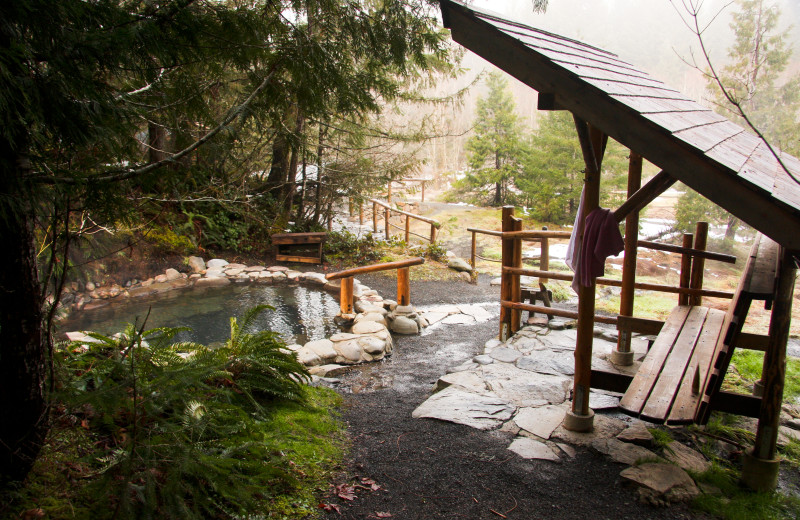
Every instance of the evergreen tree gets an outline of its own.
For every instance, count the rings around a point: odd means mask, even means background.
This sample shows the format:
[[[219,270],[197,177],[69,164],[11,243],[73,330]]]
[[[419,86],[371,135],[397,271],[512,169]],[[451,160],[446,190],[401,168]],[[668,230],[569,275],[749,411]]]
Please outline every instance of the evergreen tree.
[[[488,200],[495,206],[502,205],[509,201],[509,184],[521,170],[521,127],[516,114],[514,101],[508,89],[508,83],[501,73],[493,72],[487,76],[488,95],[479,99],[477,103],[477,111],[474,129],[475,133],[467,142],[469,172],[456,188],[476,192],[479,198],[491,194]]]
[[[219,2],[212,0],[153,2],[20,0],[0,3],[0,236],[6,250],[0,262],[0,416],[13,419],[0,421],[0,481],[25,477],[47,432],[45,388],[51,349],[50,325],[60,292],[70,240],[74,237],[73,216],[79,211],[100,225],[112,227],[137,216],[142,195],[178,198],[222,185],[250,187],[249,171],[239,173],[236,184],[225,177],[233,168],[230,152],[252,137],[267,135],[266,145],[275,153],[272,135],[285,134],[288,148],[297,155],[303,150],[295,136],[309,126],[299,124],[300,119],[327,120],[329,114],[347,114],[351,119],[380,110],[382,101],[399,96],[404,79],[446,62],[445,34],[436,27],[429,0],[399,0],[348,2],[334,0]],[[298,165],[300,154],[285,163]],[[212,139],[215,150],[203,154]]]
[[[800,73],[784,79],[792,52],[791,47],[787,44],[789,29],[777,33],[780,11],[775,5],[770,6],[765,0],[738,0],[739,11],[733,13],[733,20],[730,25],[736,39],[728,51],[729,63],[720,70],[718,79],[732,98],[733,103],[725,96],[713,77],[706,88],[717,112],[746,127],[740,111],[744,112],[752,123],[773,144],[785,151],[797,155],[800,151],[800,127],[797,120],[800,115]],[[694,216],[726,226],[725,240],[732,240],[740,223],[738,218],[716,208],[708,201],[688,190],[679,200],[676,210],[678,228],[688,232],[695,226],[689,217]]]
[[[585,164],[572,116],[569,112],[558,111],[545,114],[539,121],[539,127],[534,134],[529,152],[525,157],[523,173],[515,179],[516,184],[523,193],[523,198],[533,217],[541,221],[561,224],[573,222],[580,202]],[[615,142],[609,141],[603,163],[603,174],[601,181],[604,186],[601,203],[605,206],[617,205],[624,197],[625,169],[624,159],[626,151]]]

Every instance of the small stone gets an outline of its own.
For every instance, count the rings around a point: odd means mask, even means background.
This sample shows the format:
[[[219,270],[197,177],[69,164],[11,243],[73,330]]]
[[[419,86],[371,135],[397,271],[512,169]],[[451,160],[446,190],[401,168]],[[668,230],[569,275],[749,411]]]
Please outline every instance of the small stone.
[[[490,282],[490,286],[500,286],[502,282],[502,278],[500,277],[496,277],[498,278],[493,278]]]
[[[643,447],[620,441],[614,438],[598,438],[591,443],[591,447],[597,451],[604,454],[614,461],[620,463],[629,465],[633,465],[638,462],[645,461],[661,460],[656,454]]]
[[[226,276],[231,277],[236,277],[244,272],[245,271],[241,268],[229,268],[224,271],[224,272]]]
[[[464,281],[469,283],[472,282],[472,277],[470,273],[468,272],[458,272],[458,277]]]
[[[87,281],[85,287],[86,291],[92,291],[96,289],[96,286],[93,282],[89,281],[88,283]]]
[[[485,355],[480,355],[473,358],[473,361],[481,365],[486,365],[490,364],[494,362],[494,360],[491,356],[487,355],[483,354]]]
[[[229,262],[223,259],[212,259],[208,261],[206,265],[208,269],[221,268],[226,266],[230,263]]]
[[[487,341],[484,345],[484,351],[488,353],[488,352],[497,347],[503,344],[502,343],[502,342],[497,339],[492,339]]]
[[[181,278],[181,273],[174,269],[170,268],[165,270],[166,281],[170,281],[175,280]]]
[[[517,437],[511,444],[508,449],[525,459],[536,459],[554,461],[559,461],[560,459],[556,453],[547,445],[539,441],[524,437]]]
[[[682,469],[672,464],[656,463],[649,463],[625,469],[619,474],[623,481],[639,486],[639,497],[643,502],[655,505],[665,505],[671,502],[679,502],[691,500],[701,493],[689,475]]]
[[[260,272],[265,270],[265,267],[261,266],[250,266],[245,268],[244,269],[245,272]]]
[[[556,444],[561,450],[561,451],[571,458],[575,457],[577,453],[575,449],[575,448],[568,444],[562,443],[558,443]]]
[[[616,438],[621,441],[630,443],[648,448],[654,446],[654,438],[643,422],[636,422],[621,432]]]
[[[342,365],[336,364],[325,364],[327,365],[313,366],[309,368],[309,373],[314,376],[323,377],[334,377],[342,374],[347,371],[348,367]]]
[[[225,276],[224,271],[220,268],[210,268],[208,269],[207,269],[204,276],[207,278],[216,278],[223,277]]]
[[[702,473],[710,469],[711,465],[701,453],[677,441],[673,441],[664,447],[663,454],[665,459],[676,464],[685,470],[697,473]]]
[[[397,305],[393,310],[394,314],[403,315],[414,314],[418,311],[411,305]]]
[[[327,281],[324,274],[313,272],[307,272],[303,274],[303,279],[308,282],[320,285],[324,285]]]
[[[269,271],[274,272],[282,272],[289,271],[289,268],[284,266],[279,266],[275,265],[277,266],[272,266],[265,268]]]
[[[237,263],[231,263],[224,267],[227,269],[240,269],[244,270],[247,266],[245,264]]]
[[[363,321],[373,321],[381,324],[386,326],[386,321],[384,315],[380,313],[374,312],[369,312],[371,313],[359,314],[356,316],[354,322],[357,323]]]
[[[167,275],[165,274],[161,274],[154,277],[155,282],[158,283],[163,283],[167,281],[168,281]]]

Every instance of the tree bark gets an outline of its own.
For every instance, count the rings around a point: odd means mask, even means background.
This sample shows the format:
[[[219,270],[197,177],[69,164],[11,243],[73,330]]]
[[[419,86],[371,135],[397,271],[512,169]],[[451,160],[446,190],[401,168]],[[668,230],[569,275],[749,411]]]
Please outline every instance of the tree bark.
[[[43,329],[43,317],[33,233],[34,210],[31,198],[22,193],[22,179],[29,168],[27,158],[23,155],[15,152],[11,142],[0,138],[0,197],[3,201],[0,216],[0,241],[3,245],[4,254],[0,255],[0,397],[0,482],[22,480],[30,470],[39,452],[48,429],[45,394],[46,357],[50,339]]]
[[[724,240],[731,240],[731,241],[735,239],[735,235],[739,225],[740,220],[732,215],[730,215],[728,219],[727,224]]]

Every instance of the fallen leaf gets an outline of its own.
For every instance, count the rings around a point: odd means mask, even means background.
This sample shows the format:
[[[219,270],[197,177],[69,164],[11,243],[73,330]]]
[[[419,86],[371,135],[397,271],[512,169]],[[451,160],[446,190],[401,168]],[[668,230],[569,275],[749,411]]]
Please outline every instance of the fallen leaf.
[[[361,478],[361,482],[364,486],[368,486],[372,491],[376,491],[381,489],[381,486],[377,484],[374,480],[367,478]]]
[[[35,509],[31,509],[26,511],[22,513],[21,518],[24,520],[34,520],[46,517],[44,511],[40,508]]]
[[[342,514],[339,506],[335,504],[332,504],[320,503],[318,507],[323,510],[327,512],[331,512],[334,511],[338,513],[338,514]]]
[[[81,422],[81,427],[87,430],[89,429],[89,422],[87,419],[83,419]]]
[[[341,484],[336,486],[336,495],[340,498],[344,500],[351,501],[356,498],[354,487],[350,486],[346,484]]]
[[[387,512],[376,512],[375,515],[378,518],[389,518],[393,516],[391,513]]]

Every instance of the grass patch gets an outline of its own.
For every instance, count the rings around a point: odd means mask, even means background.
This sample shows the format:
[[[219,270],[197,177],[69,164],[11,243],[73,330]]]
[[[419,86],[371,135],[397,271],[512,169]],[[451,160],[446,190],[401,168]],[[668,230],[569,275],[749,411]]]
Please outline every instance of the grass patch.
[[[674,440],[669,432],[659,428],[647,428],[653,437],[655,446],[661,448],[665,448],[669,446]]]
[[[726,389],[746,393],[751,393],[754,383],[760,379],[763,365],[764,353],[756,351],[737,349],[732,356],[731,365],[724,381]],[[786,373],[783,396],[784,402],[796,402],[800,397],[800,359],[788,358],[786,365]]]
[[[677,299],[675,295],[669,294],[659,293],[651,291],[645,291],[640,294],[636,293],[634,307],[634,316],[638,317],[662,320],[666,319],[677,304]],[[620,306],[620,295],[614,295],[607,299],[596,300],[596,309],[615,314],[619,312]]]

